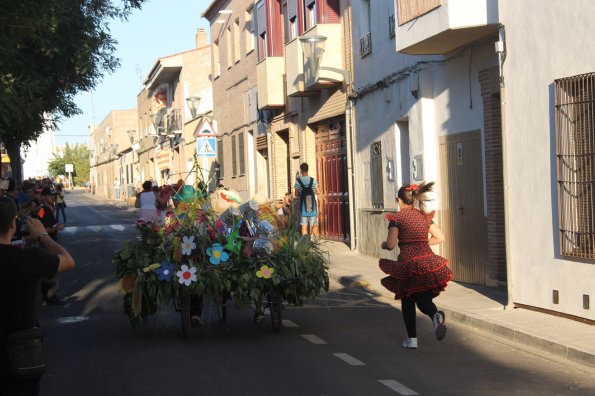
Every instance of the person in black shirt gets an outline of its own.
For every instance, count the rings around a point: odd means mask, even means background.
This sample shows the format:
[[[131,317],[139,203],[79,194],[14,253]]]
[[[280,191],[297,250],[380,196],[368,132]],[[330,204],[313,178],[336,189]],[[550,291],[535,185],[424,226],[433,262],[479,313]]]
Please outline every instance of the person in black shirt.
[[[41,221],[28,217],[24,219],[29,232],[28,241],[38,241],[41,247],[19,248],[11,244],[11,239],[17,228],[18,214],[14,200],[6,197],[0,197],[0,266],[2,273],[0,280],[0,334],[4,340],[10,333],[31,328],[37,325],[36,308],[36,296],[41,277],[53,277],[57,273],[73,269],[75,264],[70,254],[59,244],[49,237]],[[18,380],[10,376],[4,346],[0,346],[0,395],[38,395],[40,378],[28,380]]]
[[[55,214],[55,207],[57,192],[53,189],[49,187],[45,187],[41,192],[41,206],[34,212],[33,217],[39,219],[44,226],[45,230],[54,241],[58,241],[58,231],[64,228],[64,224],[58,224]],[[43,298],[43,305],[65,305],[67,302],[57,296],[57,293],[59,281],[59,276],[56,275],[50,278],[44,277],[41,281],[41,291]]]

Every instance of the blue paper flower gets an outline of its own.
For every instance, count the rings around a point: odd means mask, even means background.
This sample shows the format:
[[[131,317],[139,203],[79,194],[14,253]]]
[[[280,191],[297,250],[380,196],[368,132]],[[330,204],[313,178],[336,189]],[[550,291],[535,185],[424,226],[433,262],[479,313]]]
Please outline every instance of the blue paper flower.
[[[225,252],[223,246],[219,243],[214,243],[211,247],[206,250],[207,255],[211,257],[209,260],[211,264],[216,265],[222,262],[225,262],[229,260],[229,253]]]
[[[167,282],[171,281],[171,278],[174,273],[175,268],[175,264],[167,262],[168,261],[163,261],[160,268],[155,269],[155,271],[158,275],[159,280],[162,281],[167,281]]]

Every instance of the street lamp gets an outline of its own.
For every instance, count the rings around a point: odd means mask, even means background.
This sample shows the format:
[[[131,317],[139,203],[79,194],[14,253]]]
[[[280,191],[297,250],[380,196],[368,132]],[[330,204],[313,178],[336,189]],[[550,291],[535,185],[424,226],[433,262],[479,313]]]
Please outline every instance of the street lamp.
[[[192,119],[196,118],[197,109],[198,109],[201,98],[198,96],[191,96],[186,98],[186,101],[191,113]]]
[[[134,130],[130,129],[132,130],[127,130],[127,133],[129,137],[131,145],[134,142],[134,138],[136,133],[136,130]]]
[[[304,55],[308,61],[308,71],[311,75],[308,76],[307,80],[317,77],[321,59],[325,49],[325,44],[327,37],[319,35],[314,35],[312,36],[303,36],[299,38],[300,42],[301,42]]]

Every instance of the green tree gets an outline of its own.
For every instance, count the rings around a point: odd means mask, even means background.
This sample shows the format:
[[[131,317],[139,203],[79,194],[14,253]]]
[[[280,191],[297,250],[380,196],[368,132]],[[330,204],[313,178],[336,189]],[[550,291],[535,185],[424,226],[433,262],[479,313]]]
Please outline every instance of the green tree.
[[[116,18],[125,20],[134,9],[140,9],[145,0],[17,0],[0,0],[0,139],[5,145],[10,157],[15,178],[21,181],[20,147],[37,138],[46,127],[52,127],[62,117],[70,117],[80,112],[73,101],[76,93],[93,90],[106,72],[113,72],[120,64],[114,54],[116,42],[110,35],[109,23]]]
[[[73,171],[72,175],[74,184],[79,186],[89,180],[90,172],[90,161],[89,150],[85,145],[77,144],[72,147],[68,144],[66,144],[64,152],[61,156],[54,154],[54,158],[48,165],[48,169],[51,176],[66,175],[65,168],[65,164],[73,164]]]

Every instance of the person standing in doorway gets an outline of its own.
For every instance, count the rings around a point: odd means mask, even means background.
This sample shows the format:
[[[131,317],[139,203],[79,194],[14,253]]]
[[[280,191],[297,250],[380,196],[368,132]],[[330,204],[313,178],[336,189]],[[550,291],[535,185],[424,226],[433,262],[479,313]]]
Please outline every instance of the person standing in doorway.
[[[300,172],[301,176],[297,177],[294,186],[296,193],[295,195],[300,198],[301,228],[302,236],[307,235],[309,230],[311,235],[318,237],[319,233],[318,226],[318,218],[316,196],[316,191],[318,184],[315,178],[309,176],[308,173],[309,167],[307,163],[302,163],[300,166]]]
[[[395,214],[386,214],[389,221],[387,239],[381,245],[381,249],[392,250],[398,244],[400,252],[397,261],[386,259],[380,259],[379,266],[382,271],[389,275],[381,280],[382,285],[395,294],[395,299],[401,299],[402,313],[407,332],[407,337],[402,343],[403,347],[409,349],[417,349],[416,318],[416,307],[430,318],[434,325],[435,334],[438,340],[443,340],[446,334],[445,317],[444,312],[438,310],[432,300],[442,292],[453,276],[446,259],[433,253],[430,246],[442,243],[444,239],[444,235],[438,226],[433,223],[434,211],[426,213],[424,206],[425,202],[429,201],[428,195],[432,190],[434,182],[428,183],[405,185],[400,188],[397,196],[399,211]]]

